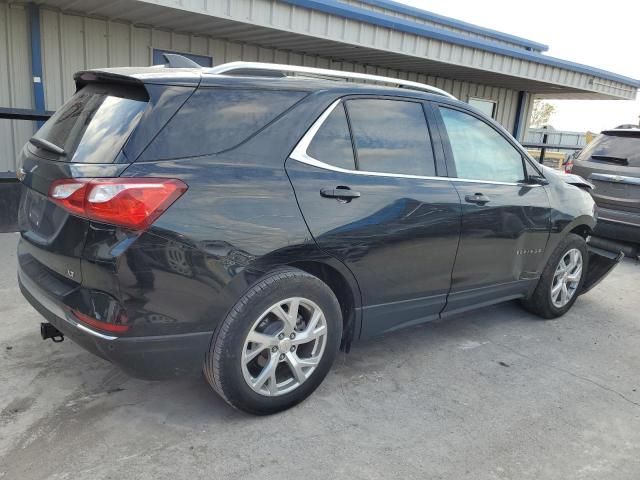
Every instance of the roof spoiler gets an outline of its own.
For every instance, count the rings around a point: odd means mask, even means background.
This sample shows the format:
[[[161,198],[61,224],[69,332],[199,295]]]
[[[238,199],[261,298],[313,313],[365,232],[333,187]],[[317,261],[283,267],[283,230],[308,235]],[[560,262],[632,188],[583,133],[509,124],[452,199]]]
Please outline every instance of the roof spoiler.
[[[80,71],[75,73],[73,78],[76,84],[76,88],[79,89],[92,82],[101,82],[116,83],[134,85],[142,85],[143,82],[139,79],[132,76],[117,74],[115,73],[97,70],[91,70],[87,71]]]
[[[633,128],[619,128],[607,130],[602,131],[601,134],[606,135],[612,136],[629,137],[640,137],[640,129],[636,126]]]

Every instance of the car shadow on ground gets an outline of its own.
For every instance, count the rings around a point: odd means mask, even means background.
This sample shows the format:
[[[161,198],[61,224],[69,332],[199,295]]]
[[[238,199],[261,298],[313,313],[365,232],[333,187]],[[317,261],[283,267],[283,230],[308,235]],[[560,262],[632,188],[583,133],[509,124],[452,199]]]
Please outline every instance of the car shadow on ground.
[[[202,375],[158,381],[146,381],[130,378],[116,367],[67,342],[54,348],[71,350],[61,355],[55,355],[48,361],[43,361],[38,376],[63,376],[69,390],[75,392],[64,400],[68,415],[84,414],[98,404],[102,413],[118,408],[141,407],[148,413],[171,416],[174,423],[182,416],[185,423],[196,422],[214,423],[228,421],[234,421],[247,416],[231,407],[210,388]],[[330,394],[335,384],[363,384],[366,379],[392,365],[423,358],[426,363],[431,355],[442,355],[442,347],[454,344],[461,349],[471,349],[489,341],[487,335],[494,330],[504,330],[507,324],[511,326],[508,330],[529,323],[545,324],[536,317],[522,310],[515,301],[456,316],[447,319],[393,332],[380,337],[364,340],[356,343],[349,354],[340,351],[330,375],[321,387],[325,394]],[[183,408],[185,404],[189,405],[188,409]]]

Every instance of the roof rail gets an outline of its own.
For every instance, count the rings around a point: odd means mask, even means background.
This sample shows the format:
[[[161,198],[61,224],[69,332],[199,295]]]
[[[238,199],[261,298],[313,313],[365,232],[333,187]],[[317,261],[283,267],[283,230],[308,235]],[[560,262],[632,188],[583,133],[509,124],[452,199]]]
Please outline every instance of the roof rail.
[[[456,99],[456,97],[445,91],[429,85],[397,78],[360,73],[318,68],[288,65],[257,62],[245,62],[240,61],[236,62],[226,63],[206,70],[209,74],[227,74],[262,75],[274,76],[277,72],[288,73],[325,78],[337,78],[349,80],[361,80],[368,81],[437,94],[445,96],[452,99]]]

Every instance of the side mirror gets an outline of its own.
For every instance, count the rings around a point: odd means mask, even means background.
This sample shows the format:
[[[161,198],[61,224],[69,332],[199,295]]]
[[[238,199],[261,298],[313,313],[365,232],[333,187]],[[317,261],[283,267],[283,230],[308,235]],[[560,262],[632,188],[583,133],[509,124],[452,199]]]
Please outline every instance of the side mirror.
[[[539,175],[530,175],[528,178],[528,183],[531,184],[536,185],[540,185],[545,186],[543,185],[548,185],[549,183],[545,178]]]

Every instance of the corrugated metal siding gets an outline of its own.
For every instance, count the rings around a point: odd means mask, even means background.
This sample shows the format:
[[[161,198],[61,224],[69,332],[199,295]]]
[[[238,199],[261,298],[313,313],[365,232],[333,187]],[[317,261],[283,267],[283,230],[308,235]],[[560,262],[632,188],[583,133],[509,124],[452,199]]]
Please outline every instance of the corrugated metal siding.
[[[373,66],[334,60],[329,58],[228,41],[200,35],[193,35],[146,27],[141,27],[126,23],[94,19],[86,17],[66,14],[46,8],[41,8],[41,23],[43,58],[43,78],[47,110],[55,110],[72,95],[74,90],[73,73],[83,69],[104,66],[145,66],[151,64],[152,48],[160,48],[183,52],[212,56],[215,64],[239,60],[271,62],[355,71],[408,79],[434,85],[452,93],[461,100],[467,101],[469,97],[486,98],[497,102],[496,119],[510,131],[514,128],[518,92],[514,90]],[[10,70],[18,69],[25,85],[29,85],[29,57],[6,63]],[[27,140],[31,134],[31,129],[28,134],[15,140],[10,149],[2,149],[10,152],[5,162],[13,172],[15,153]],[[1,127],[0,138],[7,133],[7,127]],[[32,122],[13,122],[23,124]]]
[[[352,20],[336,15],[294,6],[273,0],[138,0],[143,3],[181,9],[185,11],[251,24],[362,47],[376,49],[375,55],[381,56],[391,52],[402,56],[407,63],[411,58],[442,62],[441,72],[451,69],[457,71],[461,68],[476,68],[474,77],[469,81],[478,81],[489,72],[587,91],[591,91],[623,98],[635,99],[636,89],[621,82],[601,79],[593,75],[494,53],[477,48],[467,47],[367,23]],[[245,34],[250,36],[252,30],[248,29]]]
[[[0,3],[0,106],[16,108],[33,108],[30,71],[30,58],[28,17],[24,6]],[[15,172],[15,162],[16,154],[22,147],[34,132],[34,122],[0,119],[0,172]]]
[[[377,6],[358,0],[338,0],[342,3],[387,15],[421,24],[439,28],[469,37],[493,42],[494,43],[525,50],[523,46],[519,44],[495,38],[489,35],[484,35],[448,25],[444,25],[440,23],[415,16],[396,11],[392,9]]]

